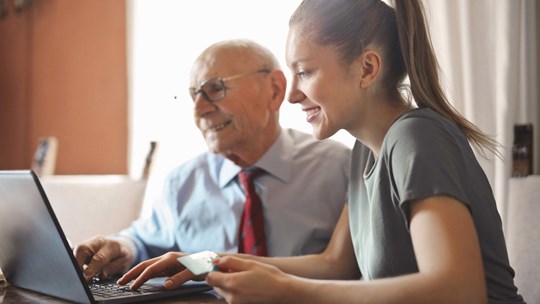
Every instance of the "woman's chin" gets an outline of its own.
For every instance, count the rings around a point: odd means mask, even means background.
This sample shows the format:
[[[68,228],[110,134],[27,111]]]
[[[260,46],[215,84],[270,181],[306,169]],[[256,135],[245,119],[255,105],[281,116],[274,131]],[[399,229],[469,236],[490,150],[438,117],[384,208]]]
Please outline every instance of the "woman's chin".
[[[319,128],[314,127],[312,133],[315,139],[320,140],[326,139],[333,135],[336,132],[331,133],[326,130]]]

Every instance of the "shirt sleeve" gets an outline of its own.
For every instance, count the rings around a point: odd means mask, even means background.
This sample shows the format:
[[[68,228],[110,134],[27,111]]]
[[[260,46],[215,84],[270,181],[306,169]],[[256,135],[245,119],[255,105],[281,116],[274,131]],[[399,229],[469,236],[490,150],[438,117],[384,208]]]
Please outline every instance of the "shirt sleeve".
[[[136,249],[136,257],[134,263],[135,264],[153,257],[158,256],[170,251],[180,251],[175,242],[174,229],[175,222],[174,215],[176,212],[177,190],[170,175],[165,184],[163,193],[153,206],[151,215],[147,217],[138,219],[128,228],[120,232],[118,236],[130,239]]]
[[[408,220],[410,214],[409,205],[411,201],[438,195],[448,195],[460,201],[469,207],[466,197],[462,178],[460,172],[465,162],[463,158],[463,151],[461,147],[468,144],[466,138],[456,126],[447,121],[437,121],[433,119],[424,117],[407,119],[397,122],[393,132],[389,134],[387,145],[386,163],[393,183],[392,190],[398,198],[397,202]]]

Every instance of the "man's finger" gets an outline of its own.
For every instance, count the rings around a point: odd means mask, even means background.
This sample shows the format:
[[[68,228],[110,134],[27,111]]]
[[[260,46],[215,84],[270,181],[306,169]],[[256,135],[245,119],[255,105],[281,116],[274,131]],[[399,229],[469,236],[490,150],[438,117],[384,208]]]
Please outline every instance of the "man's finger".
[[[102,247],[106,245],[106,240],[103,236],[98,236],[93,238],[86,242],[79,245],[75,248],[75,256],[78,264],[82,269],[82,266],[90,263],[95,253],[102,249]]]
[[[86,280],[90,280],[95,276],[100,273],[104,266],[106,266],[111,260],[113,258],[109,250],[106,250],[106,247],[104,247],[94,254],[83,273]]]
[[[85,245],[79,245],[75,250],[75,257],[79,266],[81,268],[88,263],[89,263],[94,253],[94,252],[89,246]]]
[[[123,257],[124,258],[119,258],[110,262],[106,265],[105,265],[101,271],[101,274],[102,278],[111,278],[112,276],[124,273],[127,269],[129,265],[128,264],[129,262],[127,258]]]

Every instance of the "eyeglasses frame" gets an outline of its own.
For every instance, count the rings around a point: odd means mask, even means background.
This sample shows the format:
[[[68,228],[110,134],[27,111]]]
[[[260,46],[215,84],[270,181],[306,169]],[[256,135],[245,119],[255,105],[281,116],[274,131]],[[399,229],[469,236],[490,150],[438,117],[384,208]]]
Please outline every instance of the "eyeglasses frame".
[[[223,77],[214,77],[207,80],[201,83],[197,89],[193,88],[194,87],[189,88],[191,98],[195,102],[196,96],[201,92],[203,96],[208,102],[213,103],[219,101],[225,97],[227,92],[227,87],[224,82],[260,73],[270,73],[272,69],[266,68],[262,68],[255,71],[230,76],[222,78]],[[203,88],[208,83],[215,80],[219,80],[223,88],[223,95],[217,99],[213,100],[211,99]]]

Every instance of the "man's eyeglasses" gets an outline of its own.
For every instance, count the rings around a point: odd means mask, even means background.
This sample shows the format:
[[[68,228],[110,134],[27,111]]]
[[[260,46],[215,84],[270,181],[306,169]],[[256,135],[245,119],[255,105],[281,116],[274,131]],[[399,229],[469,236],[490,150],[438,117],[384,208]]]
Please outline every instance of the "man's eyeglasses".
[[[190,94],[193,101],[194,101],[200,92],[208,102],[216,102],[222,99],[226,96],[227,87],[224,83],[227,81],[260,73],[269,73],[272,71],[268,68],[264,68],[258,70],[254,72],[249,72],[237,75],[230,76],[225,78],[216,77],[205,81],[197,88],[189,88]]]

